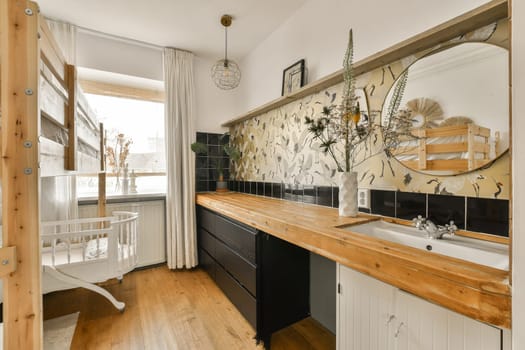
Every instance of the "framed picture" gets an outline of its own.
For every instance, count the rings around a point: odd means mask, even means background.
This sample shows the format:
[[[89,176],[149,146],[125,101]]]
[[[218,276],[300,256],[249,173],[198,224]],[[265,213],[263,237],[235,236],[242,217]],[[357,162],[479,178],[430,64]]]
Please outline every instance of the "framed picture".
[[[287,95],[297,90],[304,85],[305,81],[305,61],[306,60],[302,59],[287,68],[283,71],[282,92],[282,96]]]

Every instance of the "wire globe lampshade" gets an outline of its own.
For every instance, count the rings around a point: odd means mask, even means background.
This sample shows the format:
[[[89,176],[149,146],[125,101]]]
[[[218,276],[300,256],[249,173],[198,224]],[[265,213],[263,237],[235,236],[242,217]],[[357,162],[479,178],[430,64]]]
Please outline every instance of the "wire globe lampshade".
[[[211,70],[212,79],[217,87],[224,90],[228,90],[236,88],[239,84],[241,77],[241,73],[239,68],[236,62],[232,60],[228,59],[221,59],[215,63]]]
[[[231,25],[232,21],[232,16],[226,14],[221,17],[220,22],[224,27],[225,31],[225,54],[224,58],[216,62],[213,66],[211,70],[211,77],[217,87],[224,90],[230,90],[236,88],[239,84],[241,77],[241,73],[238,64],[234,61],[228,59],[228,53],[227,49],[228,47],[228,43],[227,28]]]

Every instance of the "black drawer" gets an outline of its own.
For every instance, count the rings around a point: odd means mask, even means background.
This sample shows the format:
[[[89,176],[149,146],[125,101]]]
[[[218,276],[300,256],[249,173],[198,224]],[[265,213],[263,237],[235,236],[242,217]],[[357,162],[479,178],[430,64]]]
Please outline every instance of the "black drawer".
[[[197,222],[199,226],[205,229],[209,232],[213,234],[215,234],[216,230],[216,222],[217,214],[214,213],[200,206],[198,206],[197,213]]]
[[[237,254],[227,246],[220,241],[216,241],[216,253],[215,257],[218,263],[222,265],[228,272],[254,296],[256,297],[256,285],[257,271],[256,267]]]
[[[199,264],[210,276],[214,281],[216,278],[216,263],[206,251],[202,249],[199,249]]]
[[[216,243],[217,241],[215,237],[214,237],[204,229],[202,228],[198,228],[198,238],[199,248],[201,248],[207,251],[209,255],[210,255],[215,258],[216,256]]]
[[[224,293],[231,301],[251,325],[256,329],[256,320],[257,302],[254,298],[223,269],[217,265],[216,268],[216,284],[222,289]]]
[[[216,227],[215,236],[225,243],[236,252],[254,265],[256,264],[256,242],[257,230],[253,228],[250,228],[220,216],[216,216]]]

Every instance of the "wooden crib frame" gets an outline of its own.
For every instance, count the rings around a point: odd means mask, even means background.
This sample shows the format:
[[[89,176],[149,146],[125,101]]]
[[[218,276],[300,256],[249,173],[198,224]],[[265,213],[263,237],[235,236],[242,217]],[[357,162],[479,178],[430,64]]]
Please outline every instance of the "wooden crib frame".
[[[428,170],[462,172],[476,169],[490,161],[490,142],[491,129],[471,123],[464,125],[448,126],[433,128],[425,128],[413,129],[412,134],[417,138],[418,146],[411,146],[399,147],[392,153],[395,155],[416,155],[416,160],[402,160],[401,162],[409,168],[417,170]],[[451,143],[449,142],[427,144],[428,138],[446,138],[452,136],[464,136],[464,141]],[[460,157],[453,159],[427,159],[432,155],[444,154],[445,153],[467,153],[467,157],[464,159]],[[499,133],[495,132],[496,148],[497,150],[497,143],[499,140]],[[483,157],[476,157],[481,154]]]

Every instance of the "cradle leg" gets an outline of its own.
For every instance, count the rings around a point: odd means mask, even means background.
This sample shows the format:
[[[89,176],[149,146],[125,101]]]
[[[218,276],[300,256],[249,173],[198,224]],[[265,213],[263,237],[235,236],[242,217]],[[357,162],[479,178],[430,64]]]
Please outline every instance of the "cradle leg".
[[[79,279],[75,277],[71,276],[59,271],[53,267],[49,266],[44,266],[44,273],[48,274],[54,278],[66,283],[70,284],[74,286],[82,287],[97,293],[101,295],[110,301],[119,311],[123,312],[125,308],[125,303],[117,301],[114,296],[104,289],[96,285]]]

